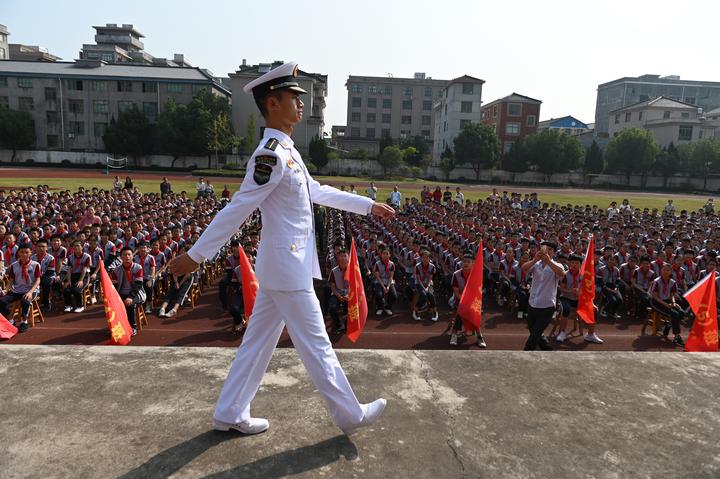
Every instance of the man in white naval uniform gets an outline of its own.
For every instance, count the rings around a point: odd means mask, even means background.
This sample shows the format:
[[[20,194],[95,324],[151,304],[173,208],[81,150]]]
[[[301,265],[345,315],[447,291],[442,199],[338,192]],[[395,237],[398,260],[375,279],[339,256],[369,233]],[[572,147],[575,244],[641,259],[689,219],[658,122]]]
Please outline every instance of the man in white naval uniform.
[[[297,65],[293,62],[282,65],[246,85],[244,92],[251,91],[267,125],[260,143],[248,163],[246,175],[239,190],[228,205],[220,211],[191,249],[171,262],[170,269],[177,276],[195,270],[204,259],[212,258],[257,207],[262,212],[262,235],[256,262],[256,273],[260,286],[249,325],[219,397],[214,414],[214,428],[220,430],[234,429],[247,434],[263,432],[269,425],[268,420],[250,417],[250,406],[285,325],[290,337],[312,380],[324,399],[329,413],[337,426],[349,434],[376,421],[383,412],[386,402],[383,398],[367,404],[359,403],[338,361],[327,334],[319,302],[313,289],[313,278],[322,279],[315,242],[312,203],[365,215],[371,213],[387,219],[393,214],[392,208],[365,197],[343,192],[329,186],[322,186],[311,178],[290,136],[294,125],[301,122],[303,103],[298,96],[304,92],[297,82]]]

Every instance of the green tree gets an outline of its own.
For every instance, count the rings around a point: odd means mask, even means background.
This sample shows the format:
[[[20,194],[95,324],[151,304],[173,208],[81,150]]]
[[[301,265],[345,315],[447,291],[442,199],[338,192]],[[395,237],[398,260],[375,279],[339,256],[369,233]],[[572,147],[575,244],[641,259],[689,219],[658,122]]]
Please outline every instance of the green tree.
[[[696,174],[699,172],[703,175],[704,181],[703,191],[707,189],[707,179],[708,173],[720,171],[720,141],[713,138],[708,138],[694,142],[689,160],[689,165],[692,171]]]
[[[328,152],[327,145],[324,139],[317,136],[319,135],[314,135],[309,144],[309,155],[313,164],[319,169],[322,168],[328,164]]]
[[[604,170],[604,162],[602,152],[597,144],[595,140],[593,140],[592,145],[588,148],[585,159],[584,169],[586,173],[599,174]]]
[[[155,129],[155,125],[150,124],[146,116],[134,104],[132,108],[119,113],[117,120],[113,117],[110,122],[103,137],[103,141],[107,150],[112,153],[126,156],[132,158],[134,165],[137,165],[138,158],[152,153],[154,149]]]
[[[545,174],[548,180],[552,174],[564,172],[578,168],[584,155],[584,151],[582,145],[576,138],[561,132],[556,129],[546,129],[539,133],[527,137],[526,142],[527,156],[529,163],[536,165],[539,171]]]
[[[679,153],[672,141],[667,148],[663,148],[656,159],[653,170],[660,173],[663,178],[663,186],[666,187],[668,178],[680,170],[680,158]]]
[[[402,165],[402,153],[399,147],[393,146],[389,146],[384,149],[378,158],[378,162],[383,169],[383,175],[387,176],[388,172],[392,173]]]
[[[245,135],[240,141],[239,146],[243,153],[249,153],[253,149],[255,142],[255,133],[256,125],[255,116],[253,112],[248,115],[248,121],[246,129]]]
[[[441,159],[439,163],[439,167],[445,175],[445,180],[449,181],[450,177],[450,173],[454,170],[455,166],[454,154],[447,144],[444,151],[441,154]]]
[[[234,133],[229,116],[225,112],[211,118],[207,133],[207,149],[213,152],[215,157],[215,166],[217,167],[219,162],[218,160],[219,152],[227,152],[239,144],[239,140]]]
[[[521,138],[520,138],[514,142],[509,152],[504,156],[503,163],[503,169],[504,169],[513,173],[512,177],[512,181],[515,181],[515,177],[516,173],[520,173],[528,170],[529,162],[528,150],[526,146],[525,141]]]
[[[185,105],[177,105],[174,100],[170,99],[166,103],[162,112],[158,117],[157,126],[157,150],[161,153],[169,154],[174,157],[171,164],[172,168],[179,157],[195,154],[203,154],[203,144],[199,141],[201,137],[196,130],[193,116]]]
[[[427,141],[420,135],[415,135],[413,137],[403,140],[400,146],[404,153],[404,160],[408,165],[424,169],[430,164],[430,147]]]
[[[382,136],[379,143],[379,151],[382,152],[386,147],[395,145],[393,139],[389,136],[390,135],[386,133],[382,135]]]
[[[8,109],[9,108],[0,108],[0,146],[4,148],[12,150],[11,162],[15,162],[16,154],[18,149],[30,148],[34,146],[35,142],[35,130],[31,115],[27,112]]]
[[[642,176],[641,184],[645,186],[645,179],[648,171],[655,162],[661,151],[659,146],[653,137],[651,132],[636,128],[629,128],[622,131],[610,141],[606,149],[605,156],[608,170],[614,172],[621,172],[626,174],[629,185],[631,173],[640,173]]]
[[[481,170],[495,166],[499,156],[499,141],[492,126],[476,123],[468,123],[454,140],[454,146],[455,160],[456,164],[470,164],[476,175],[476,180],[479,180]]]

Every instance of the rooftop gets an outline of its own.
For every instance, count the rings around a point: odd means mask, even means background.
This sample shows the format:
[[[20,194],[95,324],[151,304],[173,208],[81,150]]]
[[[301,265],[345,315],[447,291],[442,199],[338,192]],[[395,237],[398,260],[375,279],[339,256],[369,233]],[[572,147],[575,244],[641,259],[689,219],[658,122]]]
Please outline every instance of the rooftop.
[[[720,82],[710,81],[686,80],[681,80],[679,75],[662,76],[655,74],[646,74],[636,77],[624,77],[598,85],[598,89],[605,87],[628,82],[636,82],[649,83],[664,84],[693,85],[697,86],[702,85],[720,87]]]

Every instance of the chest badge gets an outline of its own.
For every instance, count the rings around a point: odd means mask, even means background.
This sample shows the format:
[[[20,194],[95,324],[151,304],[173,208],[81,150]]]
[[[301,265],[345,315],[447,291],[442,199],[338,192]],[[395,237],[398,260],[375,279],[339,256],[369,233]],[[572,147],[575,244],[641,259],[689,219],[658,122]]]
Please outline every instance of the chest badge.
[[[294,159],[290,158],[287,161],[287,165],[289,168],[293,168],[295,165]]]

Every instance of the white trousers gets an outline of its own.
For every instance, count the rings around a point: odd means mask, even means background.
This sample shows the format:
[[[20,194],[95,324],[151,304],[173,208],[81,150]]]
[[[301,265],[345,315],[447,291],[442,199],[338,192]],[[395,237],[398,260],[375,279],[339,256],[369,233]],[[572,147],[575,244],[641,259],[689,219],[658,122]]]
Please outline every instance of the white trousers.
[[[328,411],[337,427],[344,428],[358,424],[363,419],[364,409],[358,401],[335,354],[327,334],[319,302],[313,290],[287,291],[268,290],[260,287],[248,326],[220,394],[214,414],[215,419],[228,423],[238,423],[250,418],[250,404],[256,393],[284,327],[287,326],[290,337],[314,384],[323,397]]]

